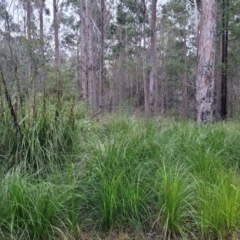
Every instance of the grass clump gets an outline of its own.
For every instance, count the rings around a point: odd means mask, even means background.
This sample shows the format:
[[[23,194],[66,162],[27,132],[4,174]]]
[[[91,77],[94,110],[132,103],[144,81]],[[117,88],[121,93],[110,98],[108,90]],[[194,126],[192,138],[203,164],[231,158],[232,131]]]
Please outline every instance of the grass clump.
[[[60,177],[55,174],[54,179],[49,178],[44,180],[34,175],[30,175],[22,174],[20,170],[19,169],[8,172],[1,184],[1,205],[0,224],[2,233],[5,237],[9,235],[13,239],[52,239],[52,236],[58,236],[58,234],[66,230],[74,234],[78,229],[82,195],[77,190],[78,187],[75,182],[72,169],[64,175],[62,172],[61,181],[59,181]],[[59,174],[60,170],[56,173]]]
[[[191,211],[193,207],[193,185],[191,182],[190,177],[187,173],[187,170],[185,166],[178,163],[177,165],[173,166],[168,166],[164,161],[157,172],[156,185],[157,195],[158,199],[157,204],[157,209],[158,213],[157,223],[161,225],[163,229],[164,233],[164,238],[170,237],[176,234],[185,235],[189,229],[192,222],[192,215]]]
[[[198,219],[197,223],[199,226],[203,235],[203,237],[207,237],[221,239],[226,239],[227,236],[231,236],[233,240],[238,231],[240,222],[240,203],[240,199],[239,180],[239,175],[236,171],[230,170],[219,169],[219,170],[216,176],[215,182],[198,181],[197,192],[197,210],[196,214]]]

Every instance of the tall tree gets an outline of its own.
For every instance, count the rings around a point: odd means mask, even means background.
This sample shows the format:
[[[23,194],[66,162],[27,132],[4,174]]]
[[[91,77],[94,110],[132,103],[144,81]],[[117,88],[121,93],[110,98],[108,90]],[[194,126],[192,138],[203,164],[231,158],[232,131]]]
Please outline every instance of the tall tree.
[[[142,50],[143,64],[143,75],[144,93],[144,109],[146,114],[148,114],[148,94],[148,81],[146,67],[148,66],[146,65],[147,61],[146,43],[146,29],[147,13],[147,9],[145,0],[142,0],[142,8],[143,27],[142,32],[143,46]]]
[[[31,0],[26,0],[26,6],[27,24],[27,32],[28,46],[28,50],[29,58],[27,66],[27,84],[30,84],[32,80],[32,61],[33,59],[31,47],[32,41],[31,43],[32,35],[32,29],[31,12]]]
[[[221,104],[220,115],[222,119],[225,119],[227,116],[227,82],[228,62],[228,36],[229,30],[228,32],[229,18],[229,0],[222,0],[221,5],[222,3],[222,42],[221,46],[222,54],[222,60],[221,58],[222,64],[221,83]]]
[[[55,45],[54,58],[55,78],[57,93],[58,100],[57,105],[56,113],[56,117],[58,117],[59,113],[61,89],[60,74],[60,61],[59,56],[60,58],[59,49],[59,13],[58,0],[53,0],[53,18],[54,36],[54,41]]]
[[[187,109],[188,111],[188,94],[187,71],[187,26],[188,28],[187,23],[188,19],[187,12],[187,0],[185,0],[185,2],[184,4],[186,9],[184,19],[184,21],[183,21],[185,24],[183,36],[184,54],[184,70],[182,82],[182,116],[183,118],[187,118],[188,114]]]
[[[100,56],[100,70],[99,87],[99,109],[101,110],[103,106],[103,90],[104,72],[104,51],[105,33],[105,0],[101,0],[101,39]]]
[[[44,3],[45,0],[40,0],[39,3],[39,22],[40,40],[40,49],[41,59],[42,65],[41,63],[40,80],[42,85],[43,83],[43,87],[44,93],[45,95],[45,78],[44,80],[46,73],[44,59],[44,50],[45,52],[44,45],[44,23],[43,19]]]
[[[87,79],[86,58],[86,43],[85,30],[84,25],[85,27],[85,23],[84,18],[85,20],[84,14],[84,10],[83,12],[84,6],[84,1],[82,0],[80,0],[80,12],[79,10],[80,16],[80,40],[81,58],[80,62],[81,64],[81,91],[82,99],[85,101],[87,99],[88,95],[87,83]]]
[[[87,2],[86,0],[86,19],[87,41],[87,70],[88,90],[88,96],[89,104],[92,110],[94,111],[96,107],[97,103],[96,95],[95,82],[94,84],[95,79],[94,77],[95,69],[93,55],[93,29],[92,10],[92,0],[88,0]]]
[[[156,18],[157,4],[157,0],[152,0],[152,4],[151,23],[151,68],[150,75],[149,94],[149,103],[151,114],[152,114],[155,112],[156,108],[156,94],[157,76],[157,72],[156,45]]]
[[[196,89],[196,121],[199,123],[205,123],[212,122],[213,118],[213,111],[214,89],[214,83],[215,61],[215,46],[216,24],[216,13],[217,11],[216,0],[202,0],[202,13],[200,25],[200,29],[198,47],[198,64],[197,68]]]

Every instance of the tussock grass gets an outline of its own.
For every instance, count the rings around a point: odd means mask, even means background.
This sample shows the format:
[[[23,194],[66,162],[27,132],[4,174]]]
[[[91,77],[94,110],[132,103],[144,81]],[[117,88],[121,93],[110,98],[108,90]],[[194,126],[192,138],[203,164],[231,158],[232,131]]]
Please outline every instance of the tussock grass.
[[[224,239],[228,236],[230,236],[234,239],[235,234],[238,232],[240,221],[240,207],[240,194],[238,184],[239,186],[239,174],[232,170],[224,171],[223,169],[219,169],[218,173],[214,182],[205,182],[199,181],[197,188],[197,210],[196,215],[198,220],[197,223],[199,226],[204,237],[207,237],[220,239]]]
[[[176,232],[184,236],[191,224],[192,219],[192,215],[191,213],[193,206],[192,207],[194,196],[193,198],[194,187],[191,180],[186,171],[186,167],[182,164],[178,164],[174,166],[167,166],[164,161],[163,164],[159,169],[157,175],[156,182],[157,196],[158,194],[157,208],[159,213],[157,221],[158,224],[162,224],[164,233],[164,238],[171,237],[171,234]]]
[[[143,118],[116,113],[96,119],[89,118],[84,105],[70,101],[62,104],[59,117],[55,117],[55,107],[52,102],[48,102],[44,109],[40,104],[33,109],[26,105],[24,111],[18,112],[20,126],[23,133],[22,139],[17,137],[8,110],[3,111],[0,121],[0,170],[2,177],[0,184],[0,239],[87,239],[108,239],[107,232],[112,236],[116,232],[131,239],[223,239],[238,239],[240,224],[240,199],[239,148],[240,133],[239,122],[228,122],[199,126],[192,122],[177,122],[168,118]]]

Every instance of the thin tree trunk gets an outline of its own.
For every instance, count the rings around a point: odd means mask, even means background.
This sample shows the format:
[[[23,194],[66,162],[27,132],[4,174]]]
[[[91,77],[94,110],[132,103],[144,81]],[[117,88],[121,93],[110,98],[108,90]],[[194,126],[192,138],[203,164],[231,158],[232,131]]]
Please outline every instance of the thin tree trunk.
[[[86,54],[86,41],[84,27],[84,22],[83,5],[84,1],[82,0],[80,0],[80,35],[81,41],[80,39],[81,57],[81,61],[80,59],[81,65],[81,96],[84,101],[86,101],[88,97],[88,93],[87,78],[87,72],[86,65],[87,67]]]
[[[4,92],[6,99],[11,115],[13,123],[13,125],[15,128],[17,137],[23,138],[23,134],[17,118],[17,114],[14,108],[11,97],[9,93],[8,86],[7,88],[7,83],[4,77],[2,66],[0,64],[0,77],[3,84],[4,90]]]
[[[166,89],[165,85],[166,79],[165,81],[166,76],[164,68],[164,56],[161,56],[161,58],[160,63],[162,72],[161,73],[161,86],[160,90],[161,104],[161,115],[165,115],[164,114],[166,110]]]
[[[42,88],[43,91],[44,111],[46,107],[46,85],[45,87],[46,79],[46,72],[44,58],[44,50],[45,52],[44,45],[44,31],[43,16],[44,4],[44,0],[40,0],[39,7],[39,12],[40,30],[40,45],[41,57],[43,64],[41,66],[40,79],[40,81]]]
[[[149,112],[148,103],[149,105],[148,94],[148,84],[147,80],[146,65],[146,58],[147,60],[146,53],[146,5],[145,0],[142,0],[143,10],[142,15],[143,13],[143,31],[142,35],[143,41],[143,48],[142,52],[143,58],[143,75],[144,93],[144,106],[145,114],[148,114]]]
[[[43,14],[44,4],[44,0],[40,0],[39,10],[39,14],[40,28],[40,42],[41,56],[43,59],[44,55],[44,37],[43,22]]]
[[[92,0],[87,0],[86,3],[86,15],[87,35],[87,69],[88,89],[88,97],[90,108],[94,111],[96,107],[96,93],[94,87],[94,80],[95,82],[94,76],[95,66],[94,68],[93,51],[93,32],[92,13]]]
[[[104,73],[104,50],[105,32],[105,0],[101,0],[101,41],[100,58],[100,71],[99,88],[99,110],[101,111],[103,107],[103,91]]]
[[[55,78],[57,93],[58,100],[57,101],[56,117],[60,116],[59,115],[60,102],[61,94],[61,88],[60,77],[59,54],[59,25],[58,0],[53,0],[53,9],[54,15],[53,13],[54,29],[54,35],[55,51],[54,55],[55,59]]]
[[[27,1],[26,4],[27,2],[26,7],[27,19],[27,38],[30,44],[31,42],[31,1],[29,0],[25,0]],[[29,57],[27,65],[27,84],[28,86],[31,82],[32,73],[31,75],[32,66],[32,51],[30,47],[28,53]]]
[[[156,12],[157,0],[152,0],[152,7],[151,26],[151,65],[149,91],[149,105],[151,114],[154,114],[156,105],[156,91],[157,73],[156,52]]]
[[[54,34],[55,52],[54,56],[55,58],[55,62],[56,80],[57,86],[59,89],[59,84],[60,80],[59,75],[59,23],[58,4],[58,0],[53,0],[54,18]]]
[[[187,118],[188,101],[188,97],[187,95],[188,91],[187,82],[187,50],[186,37],[184,37],[184,70],[182,86],[182,114],[183,118]]]
[[[188,94],[187,79],[187,35],[186,37],[187,30],[185,26],[184,41],[184,71],[182,85],[182,116],[183,118],[187,118],[188,99],[187,92]],[[185,24],[187,27],[187,15],[186,18]],[[187,2],[185,2],[185,5],[187,9]]]
[[[195,21],[195,30],[196,36],[195,37],[196,41],[196,45],[198,45],[198,11],[197,0],[194,0],[194,7]]]
[[[228,24],[229,19],[228,18],[228,14],[229,0],[222,0],[222,12],[223,10],[222,17],[222,26],[223,30],[222,33],[222,65],[221,84],[221,104],[220,115],[222,119],[228,118],[227,117],[227,113],[228,115],[227,108],[227,80],[228,60]]]
[[[202,15],[201,19],[199,39],[198,52],[198,65],[197,69],[196,90],[196,121],[199,123],[203,123],[212,122],[213,118],[213,111],[214,89],[214,83],[215,61],[215,46],[216,24],[216,13],[217,9],[216,4],[216,0],[202,0]]]

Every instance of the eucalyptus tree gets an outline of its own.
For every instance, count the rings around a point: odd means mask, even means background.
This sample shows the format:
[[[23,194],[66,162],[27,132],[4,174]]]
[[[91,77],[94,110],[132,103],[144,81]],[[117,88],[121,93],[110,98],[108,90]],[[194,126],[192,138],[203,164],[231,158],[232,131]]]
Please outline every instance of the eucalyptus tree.
[[[104,75],[104,58],[105,40],[105,19],[106,9],[105,0],[101,0],[101,38],[100,55],[100,69],[99,86],[99,96],[98,102],[99,110],[101,111],[103,107],[104,103],[103,95]]]
[[[87,82],[87,78],[86,61],[86,44],[85,29],[84,18],[85,20],[84,11],[84,2],[86,1],[80,0],[80,8],[79,12],[80,22],[80,49],[81,57],[79,62],[81,71],[81,95],[83,100],[86,100],[88,96]]]
[[[59,11],[58,0],[53,0],[53,19],[54,37],[54,58],[55,74],[56,88],[58,93],[59,99],[60,97],[60,71],[59,46]]]
[[[95,74],[95,68],[93,52],[93,29],[92,12],[93,2],[92,0],[88,0],[87,2],[86,0],[86,37],[87,49],[86,53],[87,53],[86,61],[87,67],[86,71],[87,71],[88,91],[88,98],[89,104],[90,106],[93,111],[96,109],[97,105],[96,86],[96,80],[94,76]]]
[[[215,47],[216,25],[216,19],[217,9],[216,0],[202,0],[201,18],[200,27],[199,39],[198,44],[198,64],[197,68],[196,89],[196,121],[199,123],[205,123],[212,122],[213,118],[213,112],[214,90],[214,85],[215,63]]]
[[[146,69],[147,65],[147,60],[146,43],[146,32],[147,14],[147,10],[146,1],[144,0],[142,0],[141,5],[142,23],[142,39],[143,43],[142,52],[143,65],[142,70],[143,68],[143,73],[142,78],[143,76],[144,92],[144,109],[146,114],[148,114],[149,108],[148,95],[149,91],[148,86],[149,88],[147,73]]]
[[[150,74],[149,93],[149,102],[150,110],[151,114],[154,114],[156,112],[157,104],[157,67],[156,48],[156,20],[157,20],[156,16],[157,8],[157,0],[152,0],[151,19],[151,69]]]
[[[45,83],[46,73],[44,57],[45,53],[45,46],[44,41],[45,43],[44,34],[44,9],[46,9],[45,6],[45,0],[39,0],[38,4],[39,14],[39,42],[41,61],[40,74],[40,78],[39,78],[43,88],[44,93],[44,95],[46,91],[45,87]],[[45,100],[45,97],[44,98]]]

